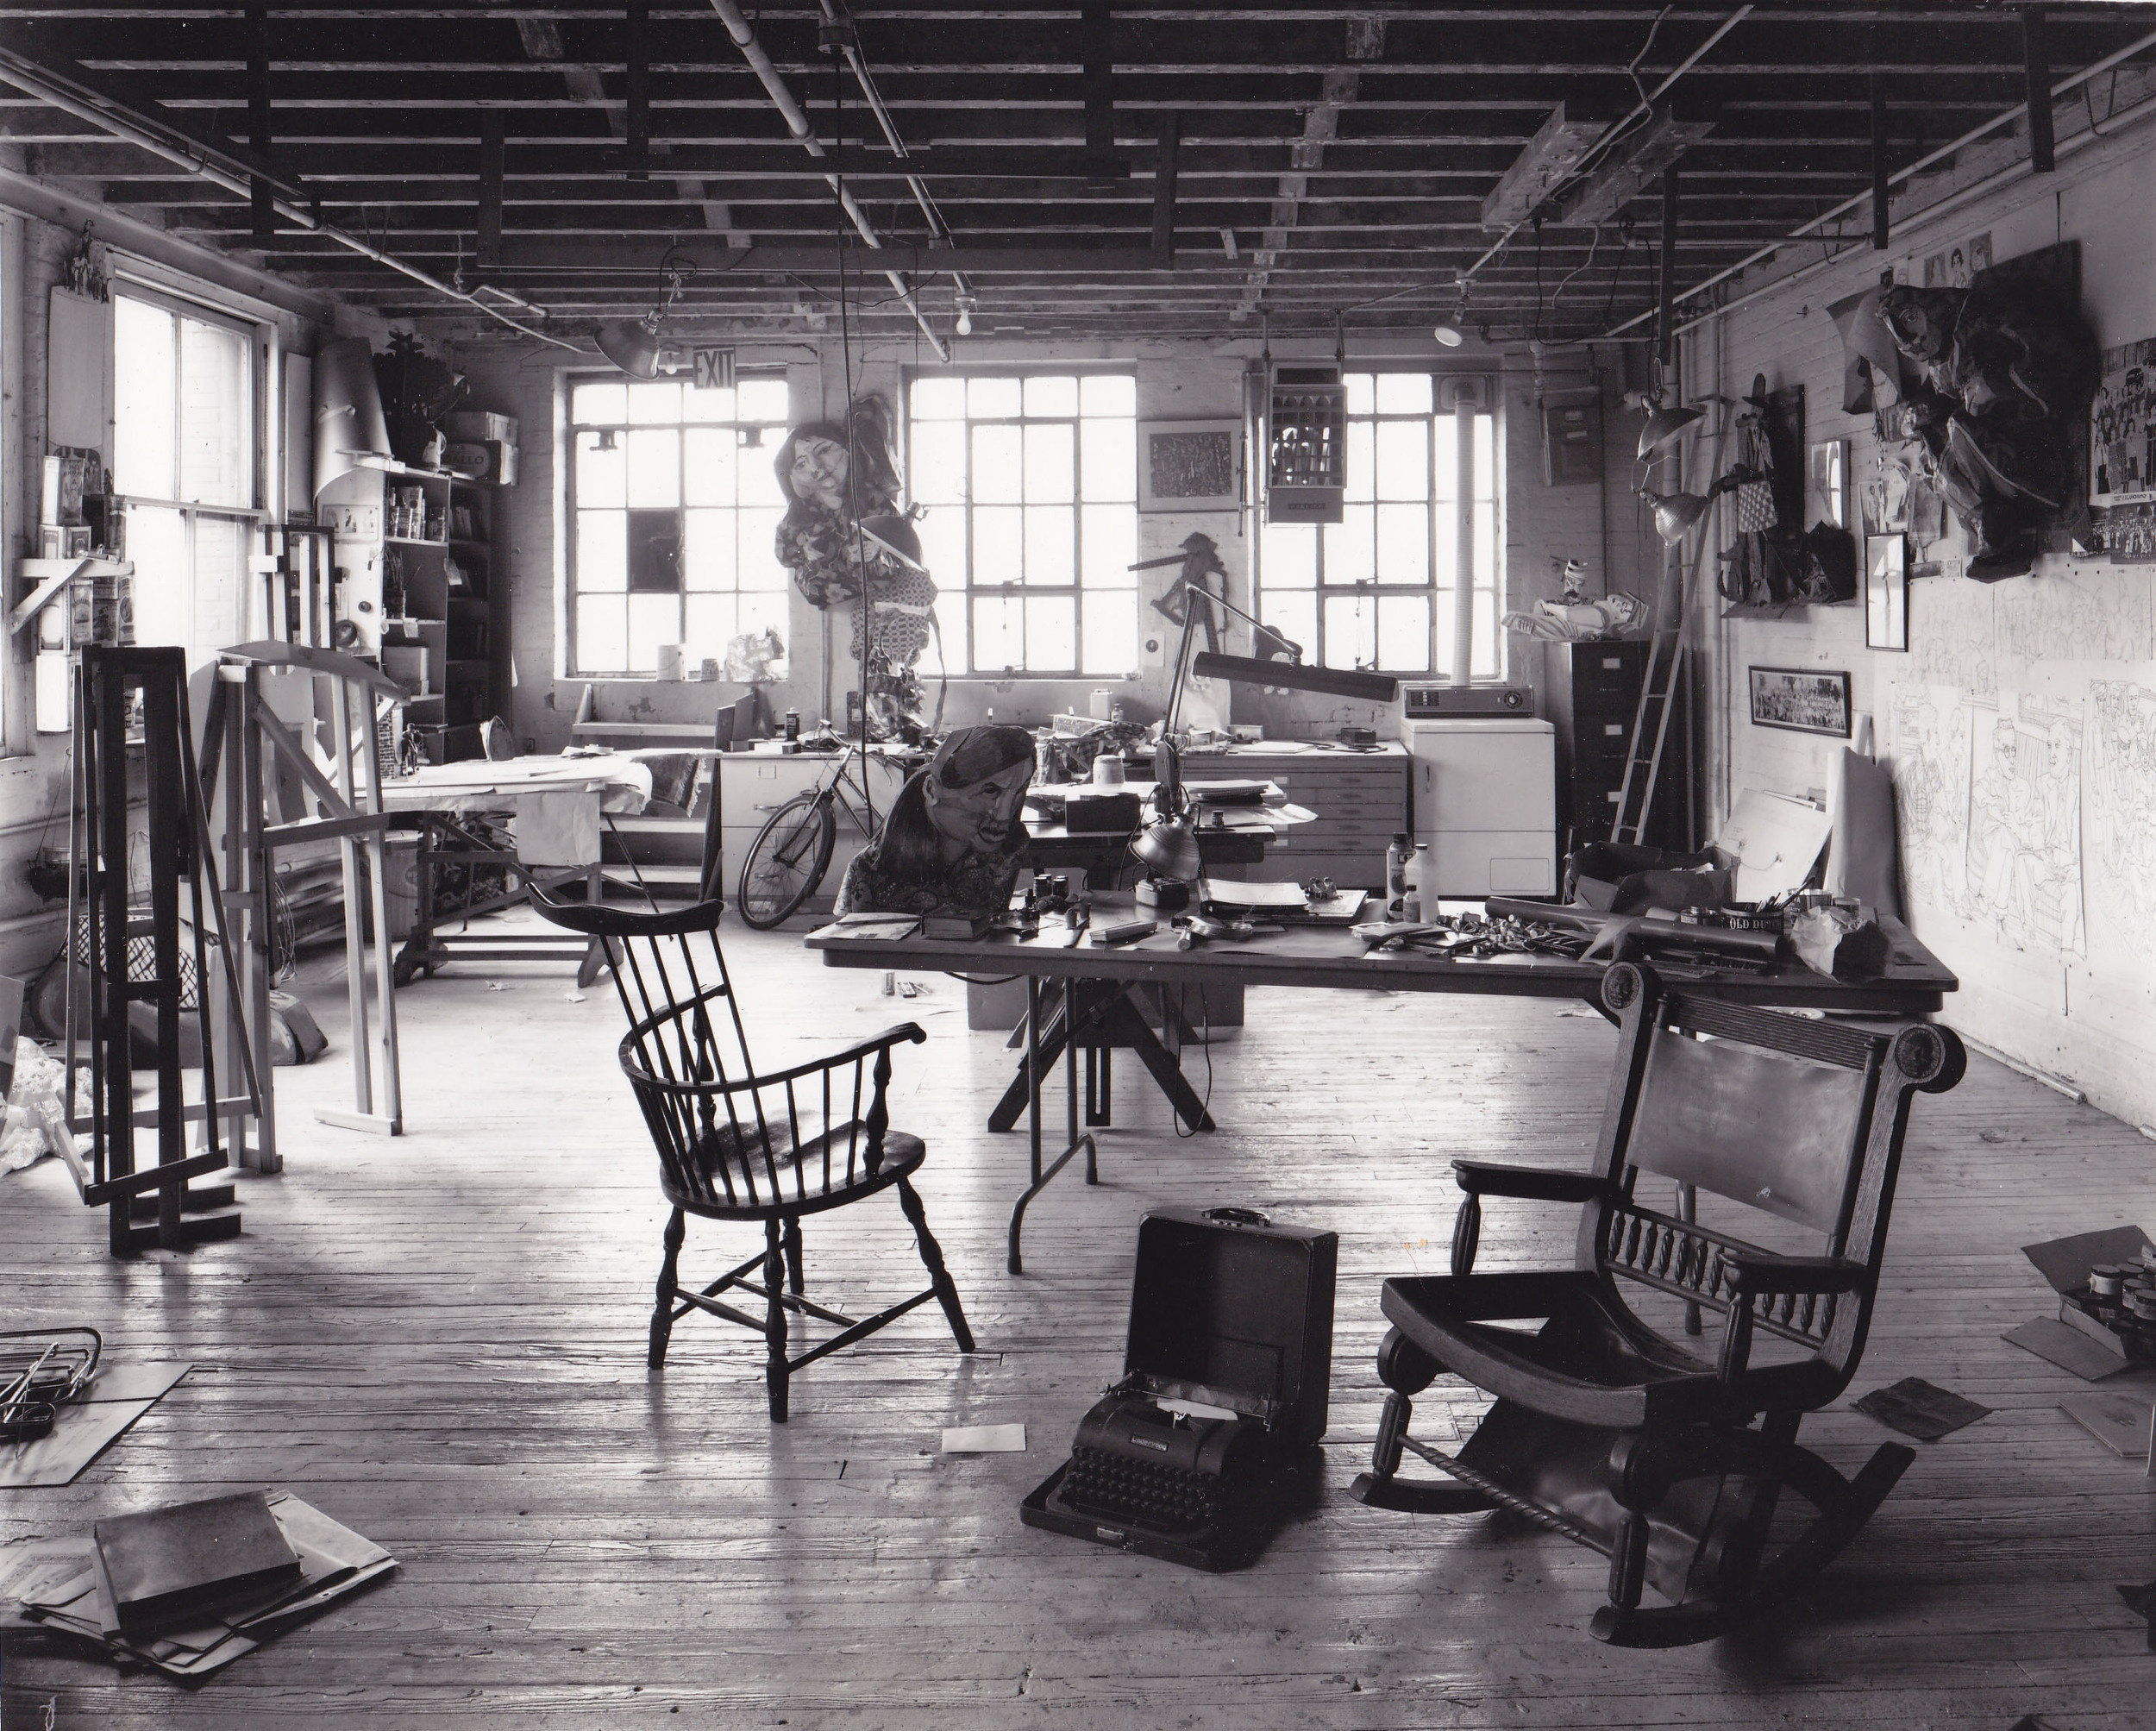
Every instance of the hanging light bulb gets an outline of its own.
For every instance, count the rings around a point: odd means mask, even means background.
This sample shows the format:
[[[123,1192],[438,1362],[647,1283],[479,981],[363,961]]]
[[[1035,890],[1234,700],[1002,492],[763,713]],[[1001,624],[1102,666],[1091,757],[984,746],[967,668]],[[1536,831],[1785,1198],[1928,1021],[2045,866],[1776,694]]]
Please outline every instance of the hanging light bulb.
[[[955,330],[956,335],[962,337],[970,336],[973,331],[973,315],[977,304],[975,297],[972,293],[960,292],[955,297],[957,311]]]
[[[1464,341],[1463,333],[1454,324],[1448,323],[1441,323],[1435,327],[1432,334],[1435,341],[1443,346],[1449,348],[1459,348]]]

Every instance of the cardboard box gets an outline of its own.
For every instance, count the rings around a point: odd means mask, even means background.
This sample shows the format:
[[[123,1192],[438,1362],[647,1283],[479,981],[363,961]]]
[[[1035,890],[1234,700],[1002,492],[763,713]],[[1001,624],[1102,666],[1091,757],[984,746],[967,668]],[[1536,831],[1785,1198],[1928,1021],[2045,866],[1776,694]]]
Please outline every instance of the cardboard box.
[[[449,469],[494,485],[515,486],[517,467],[517,448],[513,444],[495,441],[453,443],[445,453],[445,463]]]
[[[382,670],[413,695],[423,696],[429,694],[429,654],[425,644],[404,645],[385,643],[380,651]]]
[[[492,442],[511,446],[519,443],[519,424],[517,417],[489,411],[454,411],[445,417],[444,430],[451,441],[479,442]]]

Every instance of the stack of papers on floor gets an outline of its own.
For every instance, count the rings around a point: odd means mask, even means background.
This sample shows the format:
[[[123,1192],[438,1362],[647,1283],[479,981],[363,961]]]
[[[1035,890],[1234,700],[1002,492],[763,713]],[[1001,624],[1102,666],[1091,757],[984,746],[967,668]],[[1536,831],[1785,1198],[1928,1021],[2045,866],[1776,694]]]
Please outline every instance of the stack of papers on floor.
[[[147,1662],[176,1678],[203,1678],[395,1566],[388,1552],[282,1490],[100,1521],[96,1534],[29,1542],[0,1549],[0,1628],[46,1628],[73,1633],[101,1645],[115,1660]],[[125,1584],[116,1600],[112,1567]]]

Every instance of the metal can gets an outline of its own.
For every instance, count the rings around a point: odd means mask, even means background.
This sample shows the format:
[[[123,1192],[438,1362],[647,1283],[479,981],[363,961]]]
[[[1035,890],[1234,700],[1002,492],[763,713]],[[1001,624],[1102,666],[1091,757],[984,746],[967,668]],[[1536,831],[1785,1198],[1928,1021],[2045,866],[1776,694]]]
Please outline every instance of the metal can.
[[[1387,851],[1386,894],[1388,912],[1397,918],[1406,893],[1407,864],[1412,856],[1411,837],[1404,832],[1395,834]]]
[[[798,710],[790,708],[785,714],[783,726],[783,737],[789,741],[798,741],[800,736],[800,720]]]

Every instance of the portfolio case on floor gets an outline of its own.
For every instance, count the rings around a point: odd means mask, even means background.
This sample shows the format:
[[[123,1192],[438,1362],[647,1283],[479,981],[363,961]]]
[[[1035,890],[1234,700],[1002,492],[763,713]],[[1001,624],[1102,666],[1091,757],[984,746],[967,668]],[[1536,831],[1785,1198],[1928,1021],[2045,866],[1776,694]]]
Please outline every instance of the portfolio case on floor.
[[[1210,1571],[1236,1568],[1252,1559],[1280,1521],[1314,1493],[1321,1469],[1316,1446],[1326,1426],[1338,1234],[1271,1225],[1262,1214],[1238,1209],[1153,1211],[1140,1224],[1124,1376],[1081,1421],[1070,1458],[1022,1502],[1024,1523]]]

